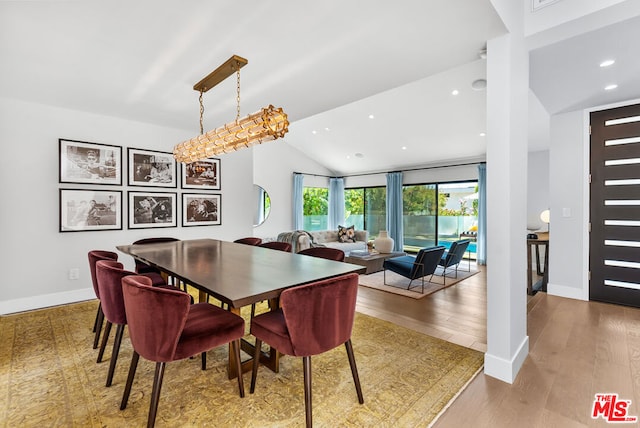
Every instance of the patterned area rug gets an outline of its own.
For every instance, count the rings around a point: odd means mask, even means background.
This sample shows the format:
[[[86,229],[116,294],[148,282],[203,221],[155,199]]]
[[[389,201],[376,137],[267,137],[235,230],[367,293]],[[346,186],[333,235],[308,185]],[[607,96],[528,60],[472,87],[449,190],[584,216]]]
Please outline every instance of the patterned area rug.
[[[470,271],[458,270],[456,278],[454,272],[447,272],[446,281],[443,280],[442,269],[439,267],[433,276],[431,281],[427,281],[431,276],[426,276],[424,282],[424,293],[422,287],[422,279],[412,280],[411,285],[409,279],[390,271],[386,271],[386,284],[385,284],[383,271],[368,275],[360,274],[359,285],[376,289],[417,299],[423,298],[435,292],[455,284],[478,273],[472,264]],[[412,289],[408,289],[410,283]]]
[[[102,363],[96,364],[97,350],[93,350],[91,328],[97,307],[97,300],[0,318],[0,418],[6,426],[35,427],[107,427],[144,426],[147,419],[154,365],[141,357],[128,406],[123,412],[119,408],[131,356],[129,337],[124,338],[118,359],[113,385],[108,388],[104,386],[108,369],[112,338]],[[364,406],[358,404],[345,350],[341,347],[312,359],[314,424],[319,427],[351,426],[364,427],[408,427],[427,426],[483,366],[482,353],[427,336],[362,314],[357,314],[352,339],[365,400]],[[250,373],[244,374],[246,398],[239,398],[236,380],[229,381],[226,374],[227,350],[226,346],[209,351],[207,371],[200,371],[200,358],[169,363],[165,373],[156,427],[194,426],[237,427],[304,427],[304,404],[301,359],[284,356],[281,360],[280,373],[274,373],[264,367],[260,368],[255,394],[249,394]]]

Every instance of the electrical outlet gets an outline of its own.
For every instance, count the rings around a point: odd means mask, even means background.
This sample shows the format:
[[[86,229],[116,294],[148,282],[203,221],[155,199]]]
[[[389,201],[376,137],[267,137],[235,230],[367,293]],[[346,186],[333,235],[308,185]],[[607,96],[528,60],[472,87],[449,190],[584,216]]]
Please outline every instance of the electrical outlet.
[[[78,280],[79,278],[79,268],[73,268],[69,269],[69,275],[68,275],[70,280]]]

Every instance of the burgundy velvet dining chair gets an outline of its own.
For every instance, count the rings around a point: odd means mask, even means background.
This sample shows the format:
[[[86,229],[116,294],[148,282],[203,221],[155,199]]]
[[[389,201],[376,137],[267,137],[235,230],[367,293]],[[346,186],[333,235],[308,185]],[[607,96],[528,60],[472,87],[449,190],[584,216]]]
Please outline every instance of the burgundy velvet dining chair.
[[[359,403],[364,402],[351,341],[351,336],[354,320],[359,274],[352,273],[287,289],[280,294],[280,309],[255,316],[251,322],[250,332],[256,337],[250,392],[254,394],[256,382],[262,342],[267,343],[283,354],[302,357],[303,362],[306,426],[312,427],[312,391],[311,356],[323,353],[344,344],[346,349]]]
[[[281,251],[286,252],[291,252],[292,246],[290,243],[278,241],[271,241],[269,242],[262,243],[258,245],[260,247],[272,249]],[[251,311],[250,316],[252,319],[255,315],[256,303],[251,304]]]
[[[97,349],[104,319],[96,276],[96,263],[100,260],[109,260],[118,261],[118,253],[105,250],[93,250],[88,252],[88,259],[94,292],[99,302],[95,320],[94,322],[93,331],[95,334],[94,338],[93,349]]]
[[[233,242],[243,244],[255,246],[259,245],[263,242],[261,238],[253,237],[245,237],[247,238],[242,238],[234,240]]]
[[[240,340],[244,334],[244,318],[207,303],[190,304],[188,296],[184,292],[151,286],[150,280],[142,276],[133,275],[123,278],[122,287],[126,317],[128,322],[130,339],[134,350],[120,409],[126,408],[138,362],[140,356],[156,363],[147,427],[154,427],[166,363],[187,358],[202,353],[202,369],[206,370],[206,351],[221,345],[232,343],[232,354],[238,371],[238,385],[240,397],[244,397],[244,385],[241,371]]]
[[[257,246],[265,248],[273,249],[286,252],[291,252],[292,247],[290,243],[277,241],[272,241],[268,242],[262,243]]]
[[[179,241],[179,238],[167,237],[153,237],[151,238],[145,238],[134,241],[132,245],[143,245],[148,244]],[[139,274],[151,273],[155,273],[162,276],[162,272],[158,269],[143,262],[136,259],[134,259],[135,265],[135,272]],[[163,282],[170,283],[174,285],[179,286],[177,279],[172,277],[163,276]],[[185,292],[186,290],[186,286],[184,286]]]
[[[121,279],[126,276],[135,274],[124,269],[122,263],[111,260],[104,260],[96,262],[96,274],[98,286],[100,293],[104,316],[107,320],[97,360],[99,364],[102,360],[109,337],[111,331],[112,325],[116,324],[116,333],[114,341],[106,383],[107,387],[111,386],[120,346],[124,332],[124,328],[127,323],[122,292]]]
[[[345,254],[342,250],[328,247],[312,247],[299,251],[298,254],[306,255],[316,257],[337,261],[344,261]]]
[[[107,321],[100,348],[97,359],[97,364],[102,361],[111,330],[112,325],[116,325],[116,333],[113,345],[106,385],[108,388],[112,383],[113,376],[125,326],[127,322],[125,314],[121,281],[125,276],[135,275],[135,272],[125,270],[122,264],[116,261],[110,260],[101,260],[96,263],[96,277],[101,298],[102,308],[105,317]],[[158,282],[162,280],[158,273],[150,272],[143,275],[149,280],[154,287],[170,288],[174,289],[174,286]],[[184,294],[192,301],[192,297],[181,291]]]

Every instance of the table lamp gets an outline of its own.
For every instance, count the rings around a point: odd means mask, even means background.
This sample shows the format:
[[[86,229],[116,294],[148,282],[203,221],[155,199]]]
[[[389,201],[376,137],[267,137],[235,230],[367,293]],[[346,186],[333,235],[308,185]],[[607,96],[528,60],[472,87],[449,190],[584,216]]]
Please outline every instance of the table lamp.
[[[550,219],[550,211],[551,210],[547,209],[543,211],[542,211],[540,215],[540,219],[541,219],[543,223],[547,224],[547,231],[549,231],[550,225],[549,227]]]

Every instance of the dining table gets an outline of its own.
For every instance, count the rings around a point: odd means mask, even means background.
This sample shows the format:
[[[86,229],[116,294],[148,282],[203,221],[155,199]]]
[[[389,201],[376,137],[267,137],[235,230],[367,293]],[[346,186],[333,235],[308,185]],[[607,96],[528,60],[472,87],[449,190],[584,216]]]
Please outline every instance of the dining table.
[[[354,272],[363,273],[365,269],[363,266],[243,244],[214,239],[193,239],[145,244],[116,245],[119,251],[132,257],[136,260],[156,268],[168,276],[197,289],[199,293],[198,300],[204,303],[209,295],[223,303],[227,304],[230,311],[239,315],[240,308],[268,300],[270,308],[277,308],[279,295],[285,289]],[[275,372],[278,372],[280,354],[272,348],[260,354],[260,362]],[[238,372],[234,362],[233,348],[229,345],[229,359],[228,374],[230,379],[235,378]],[[253,356],[254,346],[244,338],[241,342],[241,349],[249,355]],[[247,372],[251,370],[254,361],[250,358],[242,362],[241,372]]]

